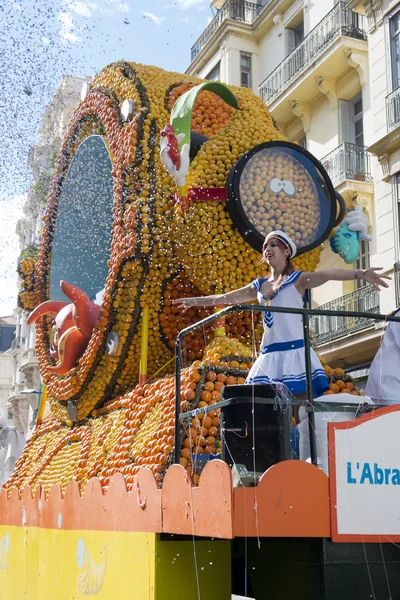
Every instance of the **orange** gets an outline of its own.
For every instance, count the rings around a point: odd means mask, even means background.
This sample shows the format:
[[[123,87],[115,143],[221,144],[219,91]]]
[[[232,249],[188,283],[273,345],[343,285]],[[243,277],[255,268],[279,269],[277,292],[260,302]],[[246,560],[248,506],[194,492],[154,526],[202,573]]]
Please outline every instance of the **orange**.
[[[189,459],[191,455],[191,452],[189,448],[183,448],[181,451],[181,457],[184,458]]]
[[[204,385],[204,390],[211,392],[214,390],[214,384],[210,381],[206,381]]]
[[[229,385],[236,385],[237,381],[236,377],[232,376],[228,376],[226,380],[226,384]]]
[[[207,403],[211,400],[211,393],[208,391],[206,390],[201,393],[201,400],[202,400]]]
[[[203,424],[204,428],[210,428],[212,425],[212,418],[210,416],[206,416],[204,419]]]
[[[191,390],[190,388],[188,389],[186,389],[184,393],[185,400],[189,401],[193,400],[195,396],[195,393],[192,388]]]
[[[343,390],[344,387],[345,389],[345,384],[343,380],[339,379],[336,381],[336,385],[341,389],[339,390]]]

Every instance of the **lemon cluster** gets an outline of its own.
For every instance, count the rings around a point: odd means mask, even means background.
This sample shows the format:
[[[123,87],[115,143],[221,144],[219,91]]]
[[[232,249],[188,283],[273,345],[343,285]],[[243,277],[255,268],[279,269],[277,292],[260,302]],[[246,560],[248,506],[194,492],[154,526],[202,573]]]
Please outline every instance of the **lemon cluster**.
[[[305,246],[314,240],[320,224],[320,206],[317,189],[313,180],[303,165],[293,157],[286,153],[275,149],[265,148],[254,156],[247,164],[243,172],[240,184],[240,197],[247,216],[256,229],[265,236],[273,230],[284,230],[294,241],[298,246]],[[285,183],[290,186],[286,192]],[[275,190],[274,183],[278,185]]]

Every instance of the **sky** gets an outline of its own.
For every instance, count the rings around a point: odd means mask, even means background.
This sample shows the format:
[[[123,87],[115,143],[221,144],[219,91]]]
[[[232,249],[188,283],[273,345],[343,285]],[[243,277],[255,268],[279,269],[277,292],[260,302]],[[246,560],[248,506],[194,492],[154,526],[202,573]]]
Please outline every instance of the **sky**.
[[[1,0],[0,5],[0,243],[0,317],[10,313],[16,304],[16,263],[19,250],[15,227],[21,212],[22,198],[34,181],[27,160],[30,147],[38,141],[38,131],[45,106],[55,93],[63,75],[83,77],[92,76],[109,63],[122,59],[152,65],[183,73],[190,63],[190,49],[214,15],[207,0]]]

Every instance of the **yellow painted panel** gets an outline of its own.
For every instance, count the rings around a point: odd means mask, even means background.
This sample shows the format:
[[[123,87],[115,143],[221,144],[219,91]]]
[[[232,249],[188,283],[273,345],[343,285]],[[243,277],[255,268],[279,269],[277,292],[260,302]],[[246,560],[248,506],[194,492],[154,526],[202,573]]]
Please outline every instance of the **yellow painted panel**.
[[[200,597],[222,600],[230,598],[231,574],[231,546],[229,541],[185,541],[173,540],[161,541],[158,534],[90,531],[72,531],[0,526],[0,600],[82,600],[87,597],[103,600],[196,600]]]
[[[5,527],[0,528],[0,600],[81,600],[86,597],[101,600],[127,599],[144,600],[155,600],[155,558],[156,534],[88,531],[68,531],[31,528]]]

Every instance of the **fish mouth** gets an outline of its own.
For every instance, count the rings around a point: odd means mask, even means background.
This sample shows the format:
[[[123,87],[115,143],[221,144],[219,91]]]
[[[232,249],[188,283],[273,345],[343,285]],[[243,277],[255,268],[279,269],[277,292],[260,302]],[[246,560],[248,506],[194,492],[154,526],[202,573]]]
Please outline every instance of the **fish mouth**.
[[[340,256],[347,256],[348,250],[349,252],[350,245],[347,245],[345,248],[345,249],[339,251]]]

